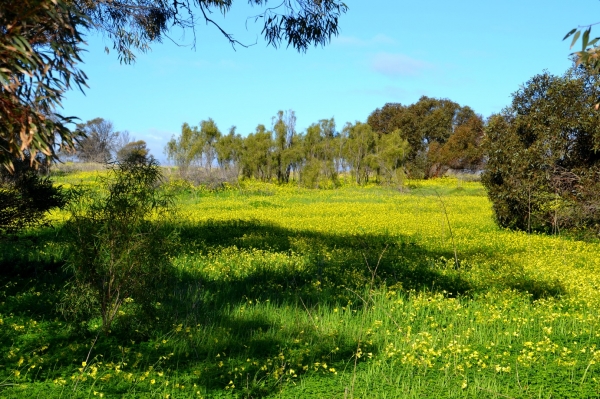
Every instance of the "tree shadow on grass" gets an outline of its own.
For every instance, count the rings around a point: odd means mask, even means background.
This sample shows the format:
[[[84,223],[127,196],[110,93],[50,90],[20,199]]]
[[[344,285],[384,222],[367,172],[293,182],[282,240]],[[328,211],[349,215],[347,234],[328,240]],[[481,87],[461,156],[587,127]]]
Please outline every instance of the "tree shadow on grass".
[[[483,287],[474,286],[465,276],[465,270],[455,270],[452,251],[433,251],[417,244],[411,237],[383,235],[338,235],[306,230],[295,230],[269,223],[242,220],[210,221],[200,224],[183,226],[180,230],[183,253],[192,252],[207,254],[228,248],[249,252],[257,250],[291,256],[295,253],[301,253],[305,262],[298,267],[264,263],[244,274],[215,279],[203,273],[202,264],[181,271],[179,287],[172,300],[170,313],[183,318],[192,317],[196,323],[210,322],[218,324],[223,323],[219,310],[223,304],[237,304],[244,301],[258,301],[304,309],[308,312],[319,306],[344,306],[351,302],[353,308],[358,310],[364,305],[365,291],[382,286],[418,291],[441,292],[447,296],[468,296],[472,293],[487,290],[491,286],[503,289],[507,288],[528,294],[533,299],[559,296],[565,292],[560,283],[534,280],[514,265],[506,265],[506,270],[498,270],[493,281]],[[232,258],[230,267],[235,270],[237,259]]]
[[[231,369],[244,367],[249,397],[262,397],[280,389],[281,378],[273,378],[279,369],[298,369],[298,364],[311,365],[318,361],[339,368],[352,357],[357,347],[357,337],[343,330],[333,334],[317,329],[306,316],[307,312],[319,313],[319,307],[350,306],[357,311],[365,305],[359,297],[370,286],[400,286],[404,289],[444,291],[465,295],[472,287],[457,274],[443,274],[431,267],[433,261],[443,256],[450,257],[451,253],[426,251],[408,238],[383,235],[367,235],[353,236],[294,230],[273,224],[254,221],[211,221],[197,225],[186,225],[180,228],[181,255],[218,253],[228,247],[230,252],[259,250],[280,256],[261,260],[260,252],[256,258],[257,266],[245,273],[219,277],[208,276],[200,269],[186,268],[174,271],[177,286],[172,297],[161,300],[160,322],[150,323],[149,334],[136,336],[135,329],[145,320],[126,317],[116,324],[110,336],[100,338],[93,352],[105,359],[122,355],[114,348],[129,346],[132,339],[138,342],[136,351],[147,354],[150,364],[163,357],[163,368],[177,368],[178,372],[193,376],[195,371],[202,373],[193,381],[209,390],[221,391],[232,377]],[[16,278],[21,280],[14,293],[23,293],[46,271],[45,279],[64,281],[69,277],[59,273],[64,260],[42,256],[46,243],[60,244],[62,238],[59,231],[41,231],[30,237],[21,237],[21,246],[0,261],[7,279]],[[64,367],[73,367],[73,359],[84,360],[95,333],[73,323],[71,329],[53,328],[51,348],[61,348],[74,342],[87,342],[69,355]],[[231,309],[249,300],[272,304],[273,313],[236,314]],[[22,296],[22,300],[9,304],[14,313],[43,312],[44,308],[36,308],[35,297]],[[203,338],[183,336],[187,328],[198,326],[205,333]],[[278,319],[278,308],[289,308],[296,316],[284,321]],[[176,350],[167,344],[155,346],[163,335],[167,341],[178,333]],[[59,292],[44,292],[42,300],[58,300]],[[46,306],[47,318],[57,318],[55,306]],[[277,264],[278,260],[295,259],[294,268]],[[123,388],[112,386],[112,394],[124,394]],[[234,257],[229,265],[233,270],[238,266]],[[302,337],[299,343],[289,337]],[[181,331],[175,333],[178,324],[182,325]],[[177,354],[167,360],[169,353]]]
[[[567,291],[562,282],[556,279],[541,278],[538,276],[533,276],[524,269],[523,265],[513,263],[504,256],[506,254],[499,254],[493,257],[499,262],[490,266],[483,274],[483,279],[486,283],[485,290],[494,287],[500,289],[511,289],[526,294],[533,301],[544,298],[558,298],[565,294]]]
[[[313,298],[318,301],[339,302],[336,292],[347,288],[359,289],[371,284],[391,286],[401,284],[403,289],[442,291],[456,295],[464,295],[472,289],[471,285],[457,273],[442,273],[431,266],[439,259],[454,257],[451,251],[432,251],[419,246],[411,237],[371,234],[349,235],[330,234],[306,230],[294,230],[266,222],[237,220],[227,221],[210,221],[200,224],[183,226],[180,231],[183,252],[196,251],[206,254],[217,248],[236,248],[242,251],[258,250],[286,255],[301,254],[304,260],[302,267],[291,270],[266,264],[264,268],[257,268],[246,275],[222,280],[205,280],[204,284],[211,287],[211,291],[219,292],[229,298],[250,298],[260,294],[259,299],[281,300],[288,299],[288,293],[303,292],[311,303]],[[183,279],[194,279],[194,271]],[[320,287],[314,291],[315,284]]]
[[[444,259],[453,259],[453,253],[441,250],[433,251],[417,244],[411,237],[383,235],[338,235],[305,230],[294,230],[266,222],[233,220],[229,221],[209,221],[195,225],[184,225],[179,228],[181,240],[180,256],[193,253],[214,254],[229,248],[231,253],[257,250],[280,256],[264,260],[258,255],[254,267],[243,273],[215,277],[205,273],[202,263],[174,271],[173,279],[178,281],[172,296],[163,301],[159,322],[150,324],[151,335],[135,337],[133,325],[125,319],[115,325],[114,332],[108,337],[101,337],[93,352],[106,360],[124,355],[118,347],[133,347],[133,352],[143,353],[148,365],[161,361],[160,369],[176,369],[179,374],[188,376],[187,384],[198,384],[210,392],[221,392],[230,380],[246,381],[246,397],[263,397],[280,390],[282,378],[273,378],[278,369],[297,369],[299,364],[327,363],[338,368],[352,358],[357,346],[357,337],[342,329],[335,334],[319,330],[305,317],[307,313],[318,313],[320,307],[348,306],[358,311],[364,304],[361,298],[371,287],[400,287],[404,290],[443,292],[447,295],[465,296],[477,289],[455,268],[439,268]],[[26,237],[22,249],[0,260],[3,270],[14,270],[4,277],[36,282],[42,269],[50,273],[44,277],[56,281],[69,276],[60,275],[62,259],[41,256],[44,244],[61,241],[60,230]],[[55,326],[52,332],[52,348],[63,348],[73,342],[85,343],[71,355],[71,367],[74,359],[84,360],[94,333],[75,328],[68,331]],[[554,287],[545,287],[518,277],[500,283],[518,290],[529,292],[539,291],[540,296],[552,294]],[[231,308],[256,300],[274,307],[274,312],[234,313]],[[45,311],[35,305],[36,298],[32,296],[12,305],[13,312],[25,312],[32,309],[37,313]],[[127,394],[128,385],[108,386],[106,392],[118,395]],[[293,309],[295,316],[282,321],[276,314],[279,308]],[[24,293],[28,288],[27,282],[14,288],[15,293]],[[233,257],[228,266],[235,270],[240,259]],[[202,331],[200,336],[186,333],[188,327]],[[293,257],[299,262],[281,265],[277,263]],[[57,297],[55,293],[43,293],[43,299],[50,300]],[[160,343],[164,340],[178,342],[176,347]],[[55,311],[47,308],[49,318],[55,318]],[[297,343],[289,337],[302,337],[302,341]],[[306,352],[305,343],[309,343],[310,353]],[[138,344],[131,344],[132,337]]]

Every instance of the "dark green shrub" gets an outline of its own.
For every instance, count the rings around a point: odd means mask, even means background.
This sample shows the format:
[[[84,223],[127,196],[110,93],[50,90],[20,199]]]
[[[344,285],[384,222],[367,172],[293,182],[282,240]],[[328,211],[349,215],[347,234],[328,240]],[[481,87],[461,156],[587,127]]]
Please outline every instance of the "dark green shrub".
[[[101,180],[101,191],[80,191],[69,205],[70,217],[66,224],[66,229],[69,234],[70,254],[67,264],[68,270],[73,273],[75,290],[83,296],[94,296],[85,300],[73,301],[73,307],[78,303],[84,306],[97,306],[102,319],[103,330],[108,333],[112,324],[121,313],[123,305],[129,303],[129,308],[140,310],[147,315],[151,315],[155,304],[165,292],[169,285],[171,266],[169,255],[173,252],[176,241],[171,223],[173,211],[172,202],[160,189],[161,174],[157,162],[152,158],[132,157],[110,170],[109,175]],[[91,314],[90,309],[79,309],[78,314]]]
[[[45,216],[50,210],[64,206],[66,202],[65,196],[62,189],[53,185],[49,177],[40,175],[45,171],[32,167],[28,160],[13,159],[14,170],[12,171],[0,166],[0,234],[7,233],[14,233],[25,228],[45,223]]]
[[[485,149],[487,154],[487,163],[481,180],[488,191],[497,222],[504,227],[526,230],[558,231],[564,228],[592,228],[598,230],[600,226],[600,133],[600,112],[594,108],[600,95],[598,78],[581,67],[571,69],[560,77],[545,73],[535,76],[513,95],[512,104],[497,115],[491,116],[486,129]]]

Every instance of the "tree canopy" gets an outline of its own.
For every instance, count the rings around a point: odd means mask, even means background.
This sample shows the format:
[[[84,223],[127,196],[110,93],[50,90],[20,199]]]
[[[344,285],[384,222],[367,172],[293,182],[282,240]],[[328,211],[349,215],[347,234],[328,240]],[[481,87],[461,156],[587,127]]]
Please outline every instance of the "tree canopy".
[[[593,107],[600,95],[600,84],[597,76],[590,69],[580,66],[571,69],[561,77],[545,73],[535,76],[513,95],[512,104],[497,115],[491,116],[486,129],[485,148],[488,158],[482,180],[492,203],[496,219],[501,226],[526,230],[536,230],[557,231],[562,228],[600,228],[600,131],[600,113],[594,111]]]
[[[165,151],[169,159],[177,166],[182,177],[199,184],[204,184],[194,177],[200,172],[209,172],[217,164],[221,167],[217,172],[229,171],[236,177],[250,178],[281,183],[296,181],[305,187],[316,188],[334,187],[340,184],[340,175],[345,174],[359,185],[373,181],[392,186],[400,186],[407,174],[413,177],[435,177],[443,174],[450,168],[458,169],[481,170],[483,159],[481,144],[484,134],[484,120],[468,107],[462,107],[449,100],[423,97],[414,105],[388,104],[372,113],[368,123],[358,122],[346,124],[341,130],[337,130],[334,118],[319,120],[300,132],[296,131],[296,116],[294,111],[280,111],[274,116],[270,128],[260,123],[253,132],[244,137],[236,133],[234,126],[227,135],[222,135],[212,119],[200,122],[199,126],[183,125],[180,135],[168,141]]]
[[[409,144],[406,155],[408,172],[413,177],[431,177],[443,174],[449,165],[442,165],[442,159],[456,166],[467,169],[476,169],[481,162],[483,154],[471,151],[468,162],[458,162],[458,158],[466,158],[465,154],[459,155],[456,151],[470,144],[464,142],[458,146],[456,137],[451,143],[447,142],[460,129],[463,142],[468,139],[472,141],[471,146],[477,148],[476,137],[478,133],[472,130],[480,130],[483,125],[482,119],[469,106],[462,106],[448,99],[439,99],[423,96],[415,103],[407,106],[396,103],[388,103],[372,112],[369,116],[367,122],[378,135],[387,135],[397,130],[401,138],[406,140]]]
[[[171,2],[162,0],[74,0],[75,7],[89,17],[95,28],[106,34],[113,42],[113,46],[122,61],[129,62],[135,60],[135,51],[146,51],[152,42],[161,42],[174,27],[192,31],[194,35],[194,46],[196,38],[194,28],[199,21],[214,25],[232,45],[246,46],[222,28],[210,16],[215,12],[226,15],[234,5],[234,0],[176,0]],[[256,22],[261,21],[263,35],[268,44],[277,47],[283,43],[300,51],[305,51],[312,45],[323,45],[329,42],[332,36],[338,34],[338,18],[347,11],[347,6],[339,0],[284,0],[271,7],[268,0],[247,0],[248,4],[257,8],[257,14],[249,17]],[[242,3],[238,0],[236,4]]]

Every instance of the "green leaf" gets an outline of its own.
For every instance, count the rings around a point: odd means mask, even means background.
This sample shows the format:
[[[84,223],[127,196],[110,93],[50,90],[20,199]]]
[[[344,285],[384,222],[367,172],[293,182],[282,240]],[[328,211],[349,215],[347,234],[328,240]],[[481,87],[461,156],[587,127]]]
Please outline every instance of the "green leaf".
[[[588,46],[594,46],[600,39],[600,37],[598,37],[594,39],[588,43]]]
[[[582,51],[585,51],[587,47],[589,40],[590,33],[591,31],[591,27],[589,27],[584,33],[582,39]]]
[[[563,39],[563,41],[565,40],[577,31],[577,28],[573,28],[572,30],[567,33]]]
[[[571,44],[570,46],[571,50],[579,38],[581,33],[581,31],[577,31],[575,34]]]

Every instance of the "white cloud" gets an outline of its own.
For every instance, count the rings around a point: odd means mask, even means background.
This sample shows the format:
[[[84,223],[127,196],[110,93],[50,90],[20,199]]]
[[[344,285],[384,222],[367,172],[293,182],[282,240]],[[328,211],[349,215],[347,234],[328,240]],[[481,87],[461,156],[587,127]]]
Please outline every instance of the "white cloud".
[[[403,54],[382,53],[378,53],[371,59],[371,68],[375,71],[391,77],[402,76],[415,76],[420,74],[425,70],[431,69],[433,65],[427,62],[409,57]]]

